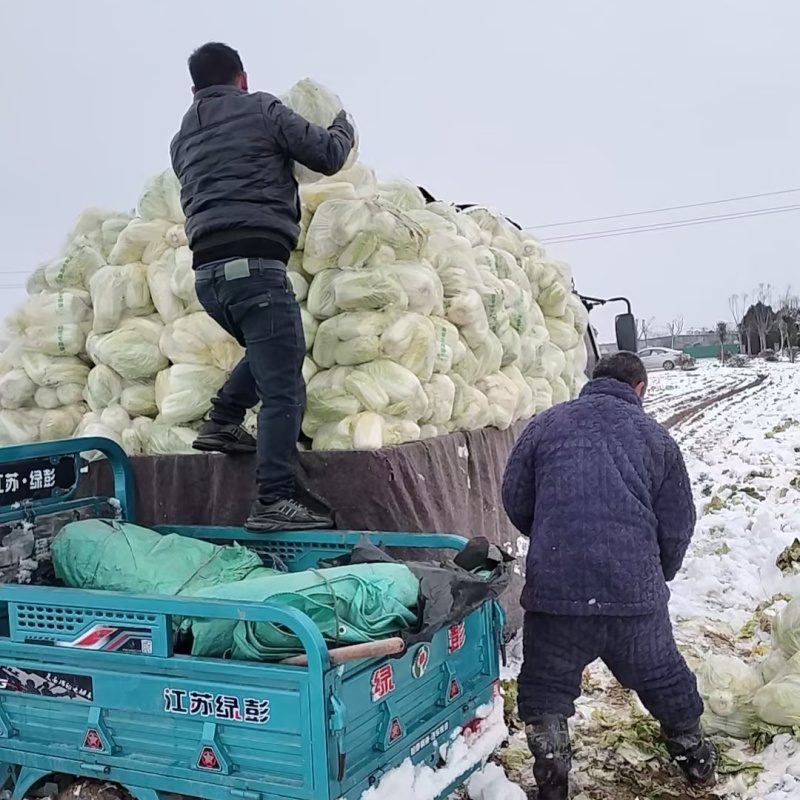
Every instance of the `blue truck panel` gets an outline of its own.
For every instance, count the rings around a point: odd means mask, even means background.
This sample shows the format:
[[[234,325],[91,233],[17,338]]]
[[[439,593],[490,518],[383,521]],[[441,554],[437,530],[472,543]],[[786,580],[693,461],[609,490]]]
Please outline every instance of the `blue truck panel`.
[[[171,793],[221,800],[353,800],[406,760],[437,766],[440,746],[464,726],[476,727],[496,696],[503,617],[499,603],[489,601],[467,617],[399,654],[334,663],[317,628],[306,615],[282,605],[132,595],[52,587],[4,584],[0,590],[0,740],[0,762],[19,800],[37,783],[54,780],[61,787],[77,779],[95,778],[119,784],[140,800],[153,800]],[[121,518],[133,518],[134,489],[124,454],[113,443],[94,439],[0,449],[0,465],[39,487],[38,471],[59,468],[50,486],[5,506],[0,497],[0,521],[13,527],[74,510],[118,508]],[[293,631],[305,646],[306,665],[247,662],[175,654],[173,619],[190,617],[274,622]],[[363,534],[355,532],[317,532],[256,536],[239,529],[165,526],[160,530],[220,542],[236,541],[254,548],[265,560],[293,571],[316,567],[320,560],[344,555]],[[115,476],[115,498],[77,498],[80,469],[76,451],[101,450],[109,456]],[[465,543],[460,537],[431,534],[371,533],[373,542],[391,547],[458,549]],[[467,775],[457,777],[442,798]]]

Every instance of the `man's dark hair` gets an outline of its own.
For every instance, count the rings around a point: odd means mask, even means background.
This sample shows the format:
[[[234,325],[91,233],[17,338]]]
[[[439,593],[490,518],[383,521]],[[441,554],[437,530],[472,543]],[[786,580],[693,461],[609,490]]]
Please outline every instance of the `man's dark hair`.
[[[195,89],[199,90],[218,85],[233,85],[244,71],[243,63],[237,51],[223,43],[211,42],[203,45],[193,52],[188,61],[189,70]]]
[[[597,363],[592,374],[593,379],[611,378],[622,382],[634,387],[642,383],[647,384],[648,380],[647,372],[641,359],[634,353],[622,351],[617,353],[603,356]]]

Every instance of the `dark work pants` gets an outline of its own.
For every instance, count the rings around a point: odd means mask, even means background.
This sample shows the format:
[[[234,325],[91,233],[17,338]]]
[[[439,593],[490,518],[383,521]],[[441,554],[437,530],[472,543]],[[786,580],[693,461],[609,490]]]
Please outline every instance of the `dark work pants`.
[[[305,386],[302,374],[305,344],[299,308],[283,263],[259,259],[237,260],[205,266],[196,272],[196,288],[198,299],[208,314],[247,350],[212,404],[211,421],[222,424],[242,424],[247,411],[260,401],[262,405],[258,415],[257,482],[260,501],[269,504],[294,496],[297,460],[297,447],[305,398]]]
[[[698,693],[696,680],[676,646],[667,607],[652,614],[628,617],[606,616],[566,616],[526,613],[524,621],[524,661],[518,682],[519,713],[524,722],[546,714],[559,714],[570,718],[574,713],[574,701],[580,696],[583,670],[594,660],[601,658],[622,685],[636,692],[647,710],[669,730],[685,730],[698,721],[703,711],[703,703]]]

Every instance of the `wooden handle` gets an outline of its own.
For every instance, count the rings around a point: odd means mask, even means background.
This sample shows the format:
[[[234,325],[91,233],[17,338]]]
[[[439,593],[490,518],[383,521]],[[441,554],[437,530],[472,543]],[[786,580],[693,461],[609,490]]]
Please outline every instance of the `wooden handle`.
[[[387,639],[331,649],[329,653],[331,664],[338,664],[359,659],[380,657],[399,654],[405,651],[405,643],[400,637],[394,637]],[[308,657],[305,653],[283,660],[280,664],[303,666],[308,666]]]

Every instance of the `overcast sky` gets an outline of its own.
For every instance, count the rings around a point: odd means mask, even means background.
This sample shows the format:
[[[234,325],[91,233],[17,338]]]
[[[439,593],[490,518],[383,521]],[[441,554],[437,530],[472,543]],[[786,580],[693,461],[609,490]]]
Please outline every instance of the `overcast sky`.
[[[0,0],[0,145],[0,239],[5,247],[0,266],[0,315],[21,299],[25,277],[38,263],[54,256],[74,218],[85,206],[132,208],[145,177],[168,166],[168,144],[191,97],[185,60],[192,48],[210,39],[225,41],[240,50],[253,88],[280,93],[299,78],[311,77],[336,89],[359,122],[363,158],[382,174],[409,176],[442,199],[492,205],[529,226],[799,188],[800,4],[797,0],[546,0],[335,0],[244,0],[223,4],[209,0],[23,0]],[[663,323],[682,312],[688,326],[710,325],[729,316],[727,297],[762,282],[799,287],[797,211],[656,232],[550,245],[549,252],[572,263],[580,292],[601,296],[628,294],[638,315]],[[538,231],[544,237],[798,204],[800,192],[738,203]],[[595,320],[607,338],[607,316]]]

